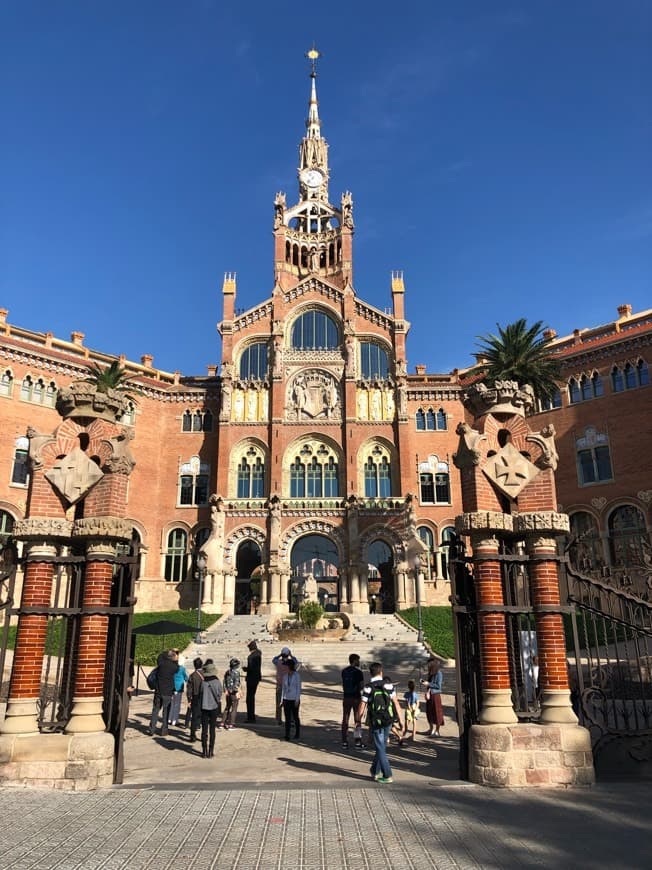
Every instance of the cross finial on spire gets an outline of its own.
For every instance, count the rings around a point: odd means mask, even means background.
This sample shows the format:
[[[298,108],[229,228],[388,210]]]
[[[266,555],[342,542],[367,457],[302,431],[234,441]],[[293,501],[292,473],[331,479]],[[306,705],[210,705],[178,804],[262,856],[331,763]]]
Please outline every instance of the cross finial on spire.
[[[313,43],[312,48],[305,53],[305,57],[308,58],[311,64],[311,72],[310,74],[312,78],[315,78],[317,74],[316,69],[317,60],[323,56],[316,48],[315,44]]]

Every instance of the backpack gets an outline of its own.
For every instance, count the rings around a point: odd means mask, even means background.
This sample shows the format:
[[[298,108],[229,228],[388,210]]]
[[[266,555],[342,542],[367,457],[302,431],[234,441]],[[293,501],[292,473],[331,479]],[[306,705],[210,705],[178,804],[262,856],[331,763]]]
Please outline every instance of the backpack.
[[[154,690],[157,688],[158,680],[158,667],[156,667],[147,675],[146,679],[147,685],[149,689]]]
[[[367,705],[367,724],[373,730],[377,730],[385,728],[391,725],[394,720],[394,706],[389,694],[384,688],[382,682],[378,682],[370,684],[370,690]]]

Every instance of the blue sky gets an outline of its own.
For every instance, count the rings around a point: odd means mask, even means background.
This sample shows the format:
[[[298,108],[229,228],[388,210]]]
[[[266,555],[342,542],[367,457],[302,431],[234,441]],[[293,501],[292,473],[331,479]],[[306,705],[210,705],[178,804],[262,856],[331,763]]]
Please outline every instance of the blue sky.
[[[0,0],[0,305],[10,309],[9,322],[66,338],[73,329],[84,331],[88,347],[137,359],[149,352],[162,369],[202,374],[221,357],[215,325],[221,318],[222,273],[238,272],[238,307],[250,307],[270,294],[273,280],[272,223],[274,193],[281,188],[295,202],[297,147],[304,130],[309,88],[304,52],[315,40],[323,55],[318,83],[322,129],[330,145],[332,201],[349,188],[355,202],[354,281],[358,296],[381,308],[390,305],[390,270],[405,271],[409,367],[421,362],[437,373],[470,363],[477,336],[522,316],[554,326],[560,334],[615,318],[617,305],[629,301],[637,311],[652,306],[652,4],[648,0],[509,2],[478,0],[325,4],[159,0],[48,2]]]

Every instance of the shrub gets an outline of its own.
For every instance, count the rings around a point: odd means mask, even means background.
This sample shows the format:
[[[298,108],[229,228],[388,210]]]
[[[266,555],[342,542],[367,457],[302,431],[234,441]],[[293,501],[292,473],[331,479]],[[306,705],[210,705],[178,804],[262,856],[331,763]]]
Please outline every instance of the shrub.
[[[300,607],[297,614],[300,621],[306,628],[315,628],[322,617],[324,612],[323,608],[318,602],[312,601],[308,601]]]

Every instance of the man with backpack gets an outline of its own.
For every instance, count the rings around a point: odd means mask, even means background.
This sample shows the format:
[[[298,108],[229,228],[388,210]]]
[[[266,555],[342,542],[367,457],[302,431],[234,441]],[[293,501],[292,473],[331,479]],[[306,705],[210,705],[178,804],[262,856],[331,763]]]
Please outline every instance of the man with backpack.
[[[360,656],[352,653],[349,657],[349,666],[343,669],[341,673],[343,692],[343,714],[341,726],[342,732],[342,747],[348,750],[348,726],[351,712],[353,711],[355,728],[354,732],[355,748],[363,748],[360,709],[361,711],[361,696],[364,685],[364,676],[360,666]]]
[[[393,684],[384,680],[382,664],[374,661],[370,666],[371,683],[362,690],[362,704],[366,706],[368,723],[374,744],[375,752],[370,771],[373,779],[381,783],[393,783],[392,773],[386,750],[386,744],[394,721],[401,725],[399,712],[400,708]]]
[[[204,679],[202,671],[203,665],[202,659],[198,657],[193,660],[194,670],[188,679],[186,693],[187,693],[188,711],[186,715],[186,726],[190,725],[190,742],[197,742],[197,732],[201,725],[201,695]]]

